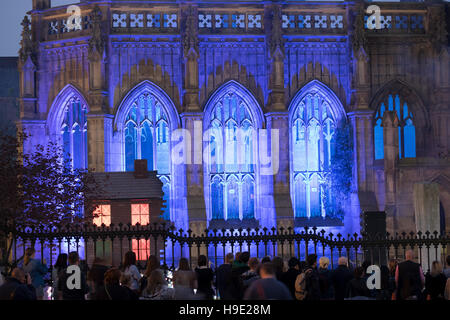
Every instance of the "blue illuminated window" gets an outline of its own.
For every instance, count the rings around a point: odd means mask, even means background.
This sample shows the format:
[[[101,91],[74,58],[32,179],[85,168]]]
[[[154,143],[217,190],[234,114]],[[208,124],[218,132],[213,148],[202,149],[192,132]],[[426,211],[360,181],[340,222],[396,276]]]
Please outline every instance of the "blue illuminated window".
[[[254,151],[256,146],[255,127],[250,111],[250,107],[235,88],[230,88],[215,103],[210,113],[210,121],[208,129],[209,141],[209,163],[207,167],[209,181],[205,187],[209,189],[211,218],[216,220],[245,219],[253,219],[255,215],[255,176]]]
[[[61,130],[63,146],[64,158],[70,161],[74,169],[83,169],[87,168],[87,116],[86,118],[87,111],[86,107],[77,96],[73,96],[68,102],[65,108]]]
[[[413,120],[413,114],[409,109],[407,103],[402,101],[398,95],[389,95],[387,103],[387,110],[392,111],[396,111],[399,121],[399,134],[398,138],[399,140],[399,158],[412,158],[416,157],[416,141],[415,128]],[[386,109],[385,103],[383,102],[375,115],[374,134],[375,159],[384,159],[384,149],[383,132],[382,121],[384,113]]]
[[[170,135],[169,131],[168,118],[162,104],[156,96],[148,92],[144,92],[134,101],[126,117],[124,129],[125,157],[125,167],[126,171],[134,171],[134,159],[147,159],[148,170],[157,170],[159,179],[163,182],[164,201],[166,200],[164,212],[163,216],[166,220],[170,220],[170,194],[171,190],[170,175],[170,158],[169,149]]]
[[[331,113],[329,102],[319,93],[309,93],[295,106],[292,118],[293,179],[294,186],[293,201],[295,216],[299,218],[325,217],[324,196],[326,191],[324,185],[324,181],[331,165],[331,156],[333,144],[333,137],[335,130],[335,122]]]

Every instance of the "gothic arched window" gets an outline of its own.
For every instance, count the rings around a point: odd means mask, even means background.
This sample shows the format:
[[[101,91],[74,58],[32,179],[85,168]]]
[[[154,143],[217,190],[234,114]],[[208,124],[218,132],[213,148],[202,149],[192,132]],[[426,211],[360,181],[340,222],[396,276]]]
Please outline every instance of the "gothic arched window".
[[[169,120],[162,103],[154,94],[144,89],[133,102],[126,116],[124,126],[125,160],[125,167],[126,171],[134,171],[134,159],[147,159],[148,170],[156,170],[160,179],[163,183],[164,199],[166,202],[163,216],[165,220],[170,220],[170,195],[171,189],[169,143],[170,139]]]
[[[313,82],[303,90],[294,101],[290,109],[291,137],[291,183],[293,187],[291,194],[294,212],[296,218],[326,217],[325,193],[329,192],[325,186],[327,175],[330,171],[334,146],[334,136],[336,128],[336,118],[344,115],[333,113],[333,109],[342,111],[341,105],[335,97],[330,98],[329,90],[317,82]],[[340,109],[332,104],[339,104]]]
[[[71,162],[74,169],[86,169],[87,167],[87,107],[78,96],[73,95],[68,101],[64,109],[63,117],[63,121],[61,126],[62,142],[65,159]]]
[[[209,217],[214,220],[249,219],[255,219],[256,197],[255,170],[256,166],[255,153],[257,140],[256,135],[257,124],[253,112],[254,108],[258,108],[245,90],[233,82],[218,92],[208,108],[209,112],[207,116],[208,122],[204,127],[208,134],[207,154],[209,155],[208,163],[206,167],[205,192],[209,210]]]
[[[400,95],[389,95],[386,108],[385,102],[382,102],[376,113],[374,121],[374,135],[375,159],[384,159],[384,149],[383,132],[382,121],[385,110],[392,111],[396,111],[399,121],[398,133],[399,145],[399,158],[412,158],[416,157],[416,136],[415,127],[413,119],[413,115],[406,102],[401,100]]]

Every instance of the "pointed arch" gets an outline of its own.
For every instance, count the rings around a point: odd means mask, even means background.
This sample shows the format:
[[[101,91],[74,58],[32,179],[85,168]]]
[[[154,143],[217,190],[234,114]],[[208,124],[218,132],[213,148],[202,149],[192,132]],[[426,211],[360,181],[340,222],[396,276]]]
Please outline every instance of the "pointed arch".
[[[339,121],[342,119],[346,119],[346,114],[345,109],[343,105],[337,95],[327,86],[318,80],[313,80],[308,83],[301,89],[297,93],[291,101],[288,110],[291,117],[296,112],[297,108],[307,95],[315,94],[317,93],[321,96],[325,98],[327,103],[328,103],[334,119],[335,121]]]
[[[332,157],[334,150],[334,143],[335,128],[340,121],[346,121],[346,115],[344,107],[335,93],[318,80],[313,80],[301,89],[292,100],[288,108],[289,112],[290,158],[291,199],[296,218],[312,218],[321,216],[325,218],[327,214],[323,199],[326,189],[323,179],[331,169]]]
[[[380,89],[379,88],[370,101],[369,106],[375,113],[380,107],[383,102],[387,107],[388,101],[390,95],[394,94],[398,94],[403,101],[407,102],[408,106],[413,113],[416,120],[417,126],[425,128],[430,126],[430,122],[429,118],[428,113],[425,106],[424,101],[415,89],[407,83],[399,79],[393,79],[384,84]]]
[[[376,160],[384,158],[383,144],[383,136],[382,119],[384,111],[389,110],[396,111],[399,119],[399,158],[422,156],[425,152],[425,142],[429,133],[430,120],[422,99],[419,95],[416,90],[403,81],[398,79],[393,79],[382,86],[371,99],[369,106],[373,111],[374,115],[373,119],[374,135],[374,156]]]
[[[134,160],[139,159],[147,160],[147,169],[157,171],[157,175],[163,184],[165,206],[163,216],[167,220],[174,220],[174,188],[175,184],[173,175],[174,169],[171,159],[171,133],[180,126],[180,120],[174,104],[167,94],[159,87],[150,81],[146,80],[130,90],[116,110],[114,119],[115,139],[119,146],[121,157],[120,170],[134,171]]]
[[[61,90],[55,98],[51,106],[47,116],[46,126],[49,134],[52,136],[60,134],[61,129],[64,119],[65,110],[70,100],[75,97],[75,98],[79,99],[82,104],[86,109],[89,113],[89,106],[84,96],[80,90],[75,86],[71,84],[68,84]]]
[[[148,94],[152,99],[156,99],[163,109],[165,114],[167,114],[171,131],[177,129],[180,124],[180,118],[173,102],[165,91],[149,80],[145,80],[130,90],[116,109],[114,120],[114,128],[119,131],[123,129],[123,125],[125,122],[126,118],[137,99],[144,94]]]
[[[208,164],[204,166],[204,188],[207,213],[208,220],[250,220],[256,218],[258,180],[259,176],[256,153],[258,140],[256,136],[256,130],[264,126],[264,118],[262,110],[254,96],[244,87],[232,79],[219,88],[209,99],[204,109],[204,117],[203,128],[208,136],[204,150],[208,150]],[[222,182],[218,185],[219,177]]]
[[[230,80],[214,92],[209,99],[206,104],[204,108],[204,124],[209,125],[212,117],[212,113],[215,109],[216,106],[220,104],[223,109],[221,102],[225,96],[231,93],[238,95],[243,101],[246,105],[250,114],[252,122],[256,124],[257,128],[262,128],[264,124],[264,116],[261,108],[256,98],[252,95],[250,91],[238,82],[234,80]]]

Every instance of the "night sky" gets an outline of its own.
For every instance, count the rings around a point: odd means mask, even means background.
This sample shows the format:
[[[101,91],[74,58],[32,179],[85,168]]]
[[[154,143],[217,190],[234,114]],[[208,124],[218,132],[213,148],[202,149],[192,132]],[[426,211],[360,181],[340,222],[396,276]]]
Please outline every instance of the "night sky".
[[[32,9],[32,0],[2,0],[0,6],[0,23],[1,37],[0,56],[17,56],[18,54],[20,39],[22,28],[20,24],[25,14]],[[74,3],[78,3],[78,0],[52,0],[52,6],[55,7],[61,5]]]

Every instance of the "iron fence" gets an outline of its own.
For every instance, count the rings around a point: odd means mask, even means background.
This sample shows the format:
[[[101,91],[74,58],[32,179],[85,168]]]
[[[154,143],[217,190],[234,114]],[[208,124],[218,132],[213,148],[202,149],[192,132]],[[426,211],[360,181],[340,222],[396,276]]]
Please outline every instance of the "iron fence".
[[[126,251],[135,251],[142,269],[149,255],[153,254],[159,257],[162,265],[174,271],[181,256],[189,259],[192,267],[200,254],[205,254],[214,266],[220,265],[228,252],[249,251],[252,257],[278,256],[285,260],[294,256],[304,261],[310,253],[328,257],[333,269],[339,257],[346,256],[352,265],[360,265],[364,260],[376,264],[386,264],[391,259],[403,260],[408,249],[415,250],[418,262],[422,264],[424,271],[427,271],[434,260],[445,261],[450,241],[450,234],[443,234],[436,232],[418,232],[378,235],[347,235],[328,233],[315,227],[300,230],[292,228],[271,228],[205,230],[200,234],[196,234],[191,230],[177,230],[172,226],[162,223],[143,226],[122,224],[99,227],[91,224],[79,225],[69,225],[60,229],[52,228],[3,229],[7,232],[11,249],[9,255],[11,266],[21,259],[26,248],[34,247],[41,258],[51,266],[55,263],[57,254],[77,251],[86,264],[90,264],[96,257],[100,257],[112,266],[119,266]]]

